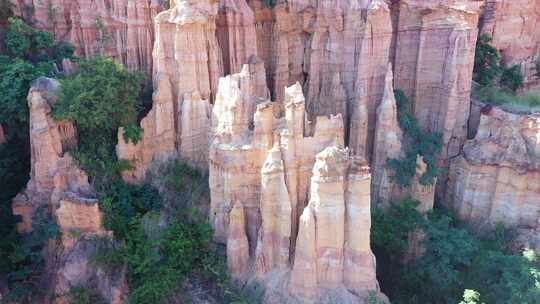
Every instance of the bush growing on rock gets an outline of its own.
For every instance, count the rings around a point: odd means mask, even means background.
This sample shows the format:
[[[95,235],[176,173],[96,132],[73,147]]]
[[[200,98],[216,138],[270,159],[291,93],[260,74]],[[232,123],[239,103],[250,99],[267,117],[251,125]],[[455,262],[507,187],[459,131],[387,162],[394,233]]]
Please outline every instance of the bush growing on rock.
[[[514,93],[518,92],[516,91],[523,86],[524,79],[522,74],[520,65],[515,65],[511,67],[502,66],[502,72],[500,82],[501,87]]]
[[[420,177],[420,181],[423,185],[432,184],[438,173],[438,169],[435,163],[437,154],[439,153],[442,147],[442,135],[439,133],[431,133],[422,131],[415,116],[409,110],[410,105],[407,97],[404,92],[398,89],[395,93],[398,111],[398,118],[400,126],[404,133],[407,139],[405,146],[405,156],[400,159],[392,159],[388,160],[388,166],[396,172],[395,179],[398,184],[405,187],[410,186],[413,178],[416,173],[416,161],[417,155],[421,155],[424,161],[427,165],[427,171]]]
[[[137,125],[138,112],[141,108],[141,102],[139,98],[144,78],[142,74],[128,71],[125,67],[109,58],[96,58],[79,61],[77,71],[69,77],[61,81],[61,89],[56,103],[53,109],[54,119],[75,121],[79,140],[78,151],[73,154],[94,181],[99,181],[103,184],[110,180],[120,169],[125,169],[127,164],[116,162],[115,147],[117,139],[117,131],[119,127],[127,127],[129,137],[135,140],[142,132]]]
[[[501,226],[483,233],[474,232],[469,226],[457,221],[453,215],[440,210],[432,211],[425,219],[415,208],[414,201],[406,200],[395,204],[389,212],[377,210],[373,211],[372,241],[378,264],[377,273],[383,291],[389,296],[392,303],[418,304],[425,303],[456,303],[460,301],[465,289],[473,289],[482,295],[482,301],[495,304],[512,303],[540,303],[540,270],[533,251],[527,250],[521,255],[512,254],[507,247],[513,234]],[[403,256],[407,249],[407,236],[419,227],[426,233],[423,243],[425,251],[421,257],[407,264],[403,264]],[[473,303],[479,299],[473,299],[468,291],[464,303]]]
[[[212,229],[198,207],[201,195],[208,195],[208,179],[205,173],[183,161],[172,161],[157,167],[160,179],[152,181],[159,186],[159,191],[150,184],[128,185],[119,180],[102,189],[100,201],[104,216],[105,227],[114,231],[115,242],[103,242],[94,259],[96,263],[109,271],[116,271],[126,265],[128,282],[130,289],[130,303],[166,303],[170,301],[189,301],[189,296],[184,287],[185,283],[204,285],[212,298],[227,303],[246,303],[231,285],[223,255],[212,241]]]

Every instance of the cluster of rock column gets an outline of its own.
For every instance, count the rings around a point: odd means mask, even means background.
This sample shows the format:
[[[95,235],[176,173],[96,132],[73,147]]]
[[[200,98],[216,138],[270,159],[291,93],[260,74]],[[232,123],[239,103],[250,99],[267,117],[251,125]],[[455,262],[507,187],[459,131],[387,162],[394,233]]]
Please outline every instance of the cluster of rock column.
[[[321,299],[328,291],[344,299],[364,300],[370,291],[379,292],[375,275],[375,260],[369,245],[370,217],[370,192],[371,176],[367,164],[362,157],[354,156],[344,148],[342,116],[319,116],[314,123],[306,119],[305,100],[299,84],[286,88],[284,102],[269,102],[266,89],[256,93],[258,75],[247,71],[257,71],[264,75],[264,70],[254,68],[252,63],[244,66],[241,73],[221,78],[214,108],[212,138],[210,153],[211,222],[215,230],[215,240],[227,243],[229,269],[235,279],[244,280],[254,276],[261,282],[268,282],[267,300],[288,301],[291,296],[303,299]]]
[[[211,105],[216,98],[219,77],[223,76],[224,70],[238,72],[241,65],[249,60],[256,61],[256,40],[253,13],[245,1],[182,0],[174,2],[171,8],[157,15],[155,19],[154,71],[153,76],[154,84],[153,107],[141,123],[144,133],[141,140],[136,144],[123,139],[123,130],[119,130],[117,152],[118,157],[132,161],[133,170],[124,173],[124,179],[134,182],[141,181],[153,161],[161,161],[174,157],[182,157],[202,167],[207,167],[209,134],[211,122]],[[261,62],[260,68],[265,69]]]
[[[86,173],[80,169],[68,152],[77,146],[76,131],[72,123],[66,121],[56,122],[51,115],[51,108],[55,101],[59,85],[56,80],[41,77],[34,82],[28,95],[28,103],[30,112],[31,174],[26,189],[15,197],[12,204],[13,214],[22,216],[22,221],[16,228],[23,234],[32,231],[32,220],[36,212],[45,212],[53,217],[58,226],[61,236],[59,242],[50,241],[46,248],[47,282],[45,287],[47,294],[52,296],[54,303],[67,303],[65,296],[72,287],[86,286],[94,281],[108,280],[108,286],[95,286],[109,303],[124,303],[127,293],[126,281],[123,272],[110,277],[92,264],[90,260],[97,247],[90,242],[84,242],[80,240],[99,237],[112,238],[112,232],[105,230],[102,225],[102,215],[99,209],[95,193],[89,183]]]

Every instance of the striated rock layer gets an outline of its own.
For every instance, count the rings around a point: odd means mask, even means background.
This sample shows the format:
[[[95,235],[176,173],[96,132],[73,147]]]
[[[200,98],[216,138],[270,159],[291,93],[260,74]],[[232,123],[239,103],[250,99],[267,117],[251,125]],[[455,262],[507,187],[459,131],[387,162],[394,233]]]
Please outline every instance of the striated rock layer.
[[[459,217],[464,220],[477,223],[496,223],[501,222],[507,225],[535,228],[540,217],[540,137],[540,114],[520,115],[508,113],[498,108],[486,108],[481,117],[477,133],[474,139],[467,141],[460,156],[452,160],[450,169],[448,185],[447,204],[457,212]]]
[[[467,121],[469,114],[472,76],[480,2],[465,0],[402,0],[399,6],[399,20],[396,39],[394,64],[395,88],[402,89],[412,102],[412,109],[421,127],[426,131],[442,133],[443,147],[438,159],[438,166],[448,168],[449,159],[459,154],[467,135]],[[441,186],[438,192],[443,196],[446,177],[443,172],[439,177]]]
[[[388,160],[400,158],[402,153],[402,145],[403,133],[399,125],[397,113],[397,106],[392,83],[393,78],[391,66],[389,66],[385,81],[385,87],[382,101],[377,110],[376,129],[375,127],[372,161],[372,183],[371,190],[373,202],[379,207],[388,208],[390,204],[398,195],[400,190],[398,185],[393,182],[395,172],[387,166]]]
[[[481,17],[480,28],[481,33],[490,35],[492,38],[491,44],[497,48],[501,53],[503,62],[509,66],[516,65],[520,65],[525,84],[531,86],[540,84],[540,79],[534,75],[537,73],[535,66],[540,59],[540,32],[537,30],[540,25],[540,1],[531,0],[487,0]]]
[[[303,0],[279,1],[272,9],[264,6],[261,1],[255,0],[249,2],[255,12],[258,52],[265,62],[270,89],[275,100],[280,101],[285,97],[284,88],[298,81],[303,87],[306,98],[306,108],[311,120],[318,115],[341,114],[347,125],[352,115],[361,115],[359,107],[364,106],[369,110],[370,128],[374,129],[375,111],[382,94],[392,35],[392,27],[389,8],[384,0],[354,1],[307,1]],[[356,143],[356,135],[352,135],[350,140],[355,140],[354,148],[365,143]],[[356,124],[351,132],[356,132]]]
[[[378,290],[377,281],[375,277],[375,258],[371,251],[369,242],[370,220],[370,177],[369,168],[361,158],[349,156],[348,151],[335,147],[329,147],[317,154],[311,179],[311,199],[302,213],[294,263],[292,268],[290,290],[292,294],[308,298],[313,298],[323,293],[325,289],[337,288],[343,284],[350,292],[360,296],[367,296],[368,292]]]
[[[51,115],[51,108],[55,101],[59,84],[56,80],[40,77],[33,83],[28,95],[28,104],[30,111],[31,170],[30,179],[25,190],[14,198],[12,205],[13,213],[22,217],[22,222],[18,224],[19,233],[31,232],[33,218],[37,212],[43,212],[52,216],[57,224],[60,232],[60,241],[50,240],[46,250],[47,278],[46,293],[54,298],[54,303],[66,303],[64,296],[74,286],[86,286],[94,280],[110,280],[110,285],[98,289],[110,303],[123,303],[127,290],[126,283],[123,272],[111,277],[103,273],[89,262],[96,247],[89,242],[84,242],[80,240],[112,236],[111,232],[105,230],[102,225],[102,216],[93,190],[88,182],[88,178],[85,172],[78,168],[69,151],[77,146],[76,130],[70,121],[54,121]]]
[[[254,276],[267,287],[266,301],[290,302],[293,296],[303,301],[324,298],[328,293],[343,299],[343,303],[364,301],[370,291],[379,291],[375,275],[375,261],[369,245],[370,215],[370,176],[368,166],[360,158],[352,157],[343,147],[343,120],[340,115],[327,117],[321,116],[313,123],[306,119],[305,101],[300,84],[285,88],[285,102],[269,102],[266,89],[257,91],[256,80],[264,71],[249,73],[253,65],[245,65],[241,73],[222,78],[213,110],[212,135],[210,155],[211,222],[213,226],[216,240],[227,244],[229,270],[236,279],[245,279]],[[331,177],[317,177],[318,171],[329,169]],[[315,202],[317,196],[322,198],[320,204]],[[317,187],[319,180],[328,182]],[[327,169],[333,165],[340,168]]]
[[[123,139],[123,130],[119,130],[117,152],[118,158],[130,160],[134,169],[124,173],[124,179],[133,182],[141,181],[153,161],[160,161],[173,157],[182,157],[201,167],[207,167],[209,134],[211,123],[211,105],[217,97],[218,78],[224,75],[222,70],[239,72],[242,64],[250,62],[253,68],[246,73],[262,72],[261,76],[252,80],[258,82],[256,90],[265,89],[264,66],[256,57],[256,42],[253,13],[245,1],[221,1],[207,0],[201,1],[184,0],[175,2],[172,8],[159,14],[155,19],[155,27],[156,39],[153,54],[155,64],[153,74],[154,85],[153,108],[141,122],[144,133],[141,140],[137,143],[129,142]]]
[[[152,49],[154,41],[153,19],[162,8],[162,0],[122,0],[108,1],[100,0],[96,1],[80,0],[50,0],[46,1],[36,0],[28,0],[18,1],[12,0],[16,14],[22,16],[31,21],[34,26],[41,29],[47,30],[54,34],[55,39],[68,41],[76,47],[75,55],[88,57],[98,55],[112,57],[126,65],[129,69],[144,71],[150,74],[152,70]]]

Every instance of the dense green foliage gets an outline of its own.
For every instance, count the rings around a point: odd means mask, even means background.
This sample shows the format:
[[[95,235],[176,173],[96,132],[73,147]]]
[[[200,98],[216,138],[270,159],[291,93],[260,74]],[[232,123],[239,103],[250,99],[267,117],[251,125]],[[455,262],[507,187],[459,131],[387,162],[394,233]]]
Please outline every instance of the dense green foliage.
[[[438,173],[438,169],[436,165],[436,155],[440,152],[442,145],[442,135],[438,133],[425,132],[421,130],[417,120],[410,111],[410,106],[408,98],[399,88],[395,93],[398,111],[398,117],[400,126],[406,136],[405,147],[405,156],[401,159],[390,159],[388,162],[389,167],[393,169],[396,173],[395,179],[398,185],[409,187],[416,172],[416,161],[417,155],[422,156],[424,161],[427,165],[427,171],[420,177],[420,181],[423,185],[432,184]]]
[[[107,303],[95,289],[91,289],[83,287],[73,287],[69,292],[68,296],[70,303],[79,304],[105,304]]]
[[[473,80],[481,85],[486,86],[494,85],[496,79],[499,75],[501,71],[500,62],[501,57],[498,50],[491,45],[492,38],[488,34],[483,34],[478,37],[476,47],[473,75]]]
[[[521,72],[521,65],[515,65],[508,68],[502,65],[502,71],[500,79],[500,85],[502,88],[515,93],[519,88],[523,86],[524,78]]]
[[[540,60],[536,62],[535,65],[534,70],[535,68],[535,77],[538,79],[540,79]]]
[[[277,0],[263,0],[262,2],[264,6],[268,7],[272,7],[276,5],[277,4]]]
[[[171,182],[162,184],[164,191],[172,191],[171,196],[177,198],[173,201],[162,200],[162,195],[150,185],[135,186],[117,182],[101,194],[101,207],[105,214],[105,227],[114,231],[117,243],[105,242],[95,257],[96,263],[111,271],[116,271],[127,264],[130,292],[130,303],[167,303],[179,298],[185,300],[186,294],[182,292],[182,283],[187,280],[197,280],[215,293],[213,296],[227,303],[235,302],[242,303],[240,298],[230,286],[224,259],[212,241],[212,229],[195,207],[200,200],[208,193],[208,176],[184,162],[177,161],[166,166],[160,173],[165,180]]]
[[[45,269],[44,253],[46,242],[50,239],[55,239],[58,234],[58,228],[55,222],[49,214],[46,209],[42,207],[37,210],[32,219],[32,232],[19,237],[11,244],[12,248],[8,252],[4,252],[6,261],[10,263],[11,270],[7,275],[7,282],[10,289],[5,299],[8,301],[16,301],[19,303],[33,303],[37,297],[41,297],[44,290],[41,287],[45,284],[43,274]]]
[[[520,65],[507,66],[501,63],[501,57],[498,50],[490,44],[491,38],[489,35],[483,34],[477,40],[473,78],[476,84],[473,88],[472,96],[477,100],[487,103],[503,106],[509,110],[528,111],[532,108],[540,106],[540,95],[533,93],[528,93],[524,95],[517,95],[518,90],[523,87],[524,79]],[[537,70],[540,66],[538,63]]]
[[[540,107],[540,95],[537,93],[531,92],[520,95],[516,95],[510,92],[502,90],[492,86],[485,87],[477,87],[473,90],[472,97],[477,100],[486,103],[502,106],[507,109],[520,111],[521,110],[526,111]]]
[[[511,233],[502,227],[483,233],[474,233],[465,225],[458,222],[452,215],[436,210],[424,218],[416,211],[414,202],[407,200],[384,212],[375,210],[373,214],[372,239],[373,247],[378,260],[377,267],[378,277],[384,291],[390,298],[393,303],[457,303],[461,299],[465,289],[472,289],[479,292],[486,303],[540,303],[540,271],[533,251],[525,251],[523,256],[512,254],[506,246],[510,243]],[[426,234],[423,243],[425,251],[423,256],[407,264],[403,264],[404,255],[407,250],[407,234],[419,228]],[[473,303],[477,300],[470,291],[465,293],[465,303]]]
[[[94,178],[93,183],[98,181],[104,184],[116,175],[118,171],[126,167],[126,163],[120,163],[116,160],[115,149],[117,138],[117,131],[119,127],[127,127],[127,135],[133,139],[137,139],[143,131],[136,125],[141,103],[140,96],[143,78],[142,74],[130,72],[120,64],[106,58],[96,58],[79,61],[77,72],[69,77],[62,80],[58,100],[53,109],[53,115],[55,119],[67,119],[75,122],[77,129],[79,141],[78,151],[73,154],[90,176]]]
[[[1,1],[0,6],[0,23],[8,25],[4,32],[0,33],[0,51],[0,84],[0,124],[5,132],[7,142],[0,146],[0,205],[0,232],[2,236],[0,243],[0,273],[6,276],[7,282],[11,292],[7,295],[8,299],[13,298],[21,301],[27,300],[38,291],[35,287],[39,284],[40,274],[43,267],[42,246],[53,229],[50,222],[43,218],[41,211],[34,220],[36,228],[32,234],[23,236],[18,234],[15,230],[16,218],[12,215],[11,206],[11,200],[22,188],[27,183],[30,167],[29,120],[29,113],[26,98],[31,82],[40,76],[50,76],[59,75],[58,69],[54,67],[63,58],[72,56],[73,48],[64,43],[55,43],[49,33],[33,29],[21,19],[11,17],[9,1]]]

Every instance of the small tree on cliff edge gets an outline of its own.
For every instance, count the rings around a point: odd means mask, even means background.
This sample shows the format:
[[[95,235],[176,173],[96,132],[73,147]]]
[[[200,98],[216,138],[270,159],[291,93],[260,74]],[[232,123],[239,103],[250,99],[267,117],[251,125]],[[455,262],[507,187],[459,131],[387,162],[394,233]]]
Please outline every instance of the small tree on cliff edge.
[[[501,71],[499,63],[501,57],[498,50],[491,45],[492,38],[488,34],[483,34],[478,37],[476,48],[473,77],[474,81],[475,81],[481,85],[486,86],[493,85],[496,78],[500,75]]]

